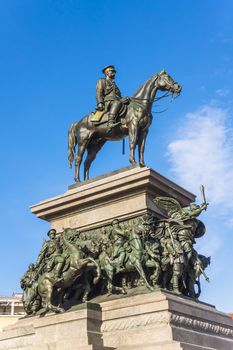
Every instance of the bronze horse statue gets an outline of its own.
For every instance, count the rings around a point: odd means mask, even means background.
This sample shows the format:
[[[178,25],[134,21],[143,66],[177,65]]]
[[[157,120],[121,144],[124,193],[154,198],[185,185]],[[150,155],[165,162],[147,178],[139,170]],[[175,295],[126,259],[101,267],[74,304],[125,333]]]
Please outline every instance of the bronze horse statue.
[[[129,160],[132,165],[136,164],[135,157],[135,149],[138,145],[139,157],[139,164],[144,167],[144,152],[146,139],[152,120],[152,113],[151,111],[153,103],[156,99],[155,97],[158,90],[171,92],[173,94],[179,94],[182,88],[179,84],[175,82],[165,70],[154,75],[144,83],[130,99],[129,104],[119,116],[120,124],[116,126],[110,131],[108,127],[107,118],[97,125],[91,121],[92,114],[87,115],[79,121],[72,124],[69,129],[68,134],[68,157],[71,167],[73,162],[76,148],[78,144],[78,150],[75,159],[75,181],[80,183],[80,167],[84,153],[87,149],[87,156],[84,165],[84,180],[89,180],[89,169],[98,152],[102,148],[106,141],[111,140],[113,141],[122,139],[129,135],[130,155]]]
[[[41,298],[41,304],[44,309],[43,314],[49,311],[52,311],[56,313],[63,312],[64,310],[61,305],[63,300],[63,297],[67,289],[71,287],[75,282],[78,278],[83,277],[86,271],[91,269],[96,270],[97,276],[92,280],[95,285],[99,280],[101,273],[100,267],[98,263],[91,257],[83,258],[80,248],[75,245],[68,240],[66,236],[71,229],[65,229],[62,235],[62,239],[63,245],[69,257],[69,268],[62,273],[62,281],[57,283],[53,271],[44,273],[39,277],[38,282],[38,293]],[[59,302],[59,306],[54,305],[52,301],[54,295],[58,295]],[[87,298],[89,291],[90,291],[88,287],[86,292],[85,290],[85,301]]]

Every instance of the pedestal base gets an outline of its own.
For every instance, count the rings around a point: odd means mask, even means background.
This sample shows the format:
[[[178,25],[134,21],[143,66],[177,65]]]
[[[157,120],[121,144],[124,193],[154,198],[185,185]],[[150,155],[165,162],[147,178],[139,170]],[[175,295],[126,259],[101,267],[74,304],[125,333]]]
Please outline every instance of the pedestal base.
[[[151,293],[107,301],[99,304],[87,303],[84,309],[55,315],[50,314],[45,317],[30,317],[19,320],[16,324],[7,327],[0,335],[0,350],[10,350],[108,350],[144,350],[174,350],[178,349],[189,350],[233,350],[233,322],[227,315],[216,310],[214,306],[163,292],[153,292]]]
[[[153,202],[153,198],[159,195],[172,197],[178,200],[184,207],[195,200],[195,196],[189,192],[153,170],[146,167],[132,167],[119,170],[98,178],[76,185],[70,186],[69,190],[62,194],[48,199],[31,206],[31,210],[37,217],[45,220],[51,223],[52,228],[56,229],[58,233],[62,233],[63,229],[68,227],[82,231],[93,229],[109,224],[112,220],[117,218],[123,220],[136,217],[150,211],[161,217],[161,213]]]

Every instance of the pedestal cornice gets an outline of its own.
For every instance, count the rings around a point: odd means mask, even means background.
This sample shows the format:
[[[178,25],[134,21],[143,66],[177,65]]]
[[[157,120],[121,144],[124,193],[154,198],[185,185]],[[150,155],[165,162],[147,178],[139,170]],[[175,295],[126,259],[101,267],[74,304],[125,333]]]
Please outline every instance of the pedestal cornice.
[[[83,228],[89,228],[95,225],[107,223],[117,217],[122,219],[126,217],[130,214],[133,217],[143,213],[147,210],[151,210],[161,217],[161,213],[152,201],[157,195],[170,196],[178,200],[184,207],[195,200],[195,195],[186,190],[158,173],[152,169],[147,167],[131,167],[129,168],[124,168],[89,181],[70,186],[67,192],[60,195],[42,201],[30,207],[31,211],[39,218],[51,222],[53,227],[61,231],[62,227]]]

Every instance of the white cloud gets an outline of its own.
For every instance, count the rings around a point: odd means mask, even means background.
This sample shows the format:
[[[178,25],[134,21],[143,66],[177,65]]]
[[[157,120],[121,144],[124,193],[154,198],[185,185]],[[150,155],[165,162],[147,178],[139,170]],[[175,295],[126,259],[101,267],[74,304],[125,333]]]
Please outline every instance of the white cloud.
[[[195,193],[201,184],[205,185],[208,200],[214,205],[220,205],[225,208],[233,208],[233,202],[232,198],[233,192],[233,130],[228,126],[229,116],[228,110],[213,106],[206,105],[195,112],[187,114],[184,118],[184,122],[182,127],[178,132],[177,138],[169,144],[168,149],[169,158],[172,166],[172,170],[175,175],[177,180],[184,186]]]
[[[225,97],[229,94],[229,90],[227,89],[218,89],[215,91],[217,95],[221,97]]]

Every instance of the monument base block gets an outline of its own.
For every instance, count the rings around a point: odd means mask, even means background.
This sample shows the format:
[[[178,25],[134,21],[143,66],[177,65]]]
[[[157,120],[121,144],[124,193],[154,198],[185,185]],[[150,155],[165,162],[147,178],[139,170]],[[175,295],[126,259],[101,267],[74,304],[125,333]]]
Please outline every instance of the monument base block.
[[[153,350],[202,350],[233,350],[233,321],[225,314],[216,310],[214,306],[165,292],[160,291],[128,297],[123,297],[99,303],[86,303],[82,309],[61,314],[50,314],[44,317],[29,317],[21,319],[15,324],[7,327],[0,335],[0,350],[11,350],[110,350]]]
[[[50,198],[31,206],[31,211],[39,218],[47,221],[51,223],[52,228],[56,229],[58,233],[62,233],[64,228],[78,229],[80,231],[92,230],[110,223],[115,219],[124,220],[130,219],[141,215],[149,211],[153,212],[157,217],[161,217],[161,213],[153,202],[153,199],[157,196],[169,196],[177,199],[185,207],[195,200],[195,196],[191,193],[171,181],[150,168],[140,166],[124,168],[119,170],[80,184],[73,185],[69,187],[68,191],[55,197]]]

